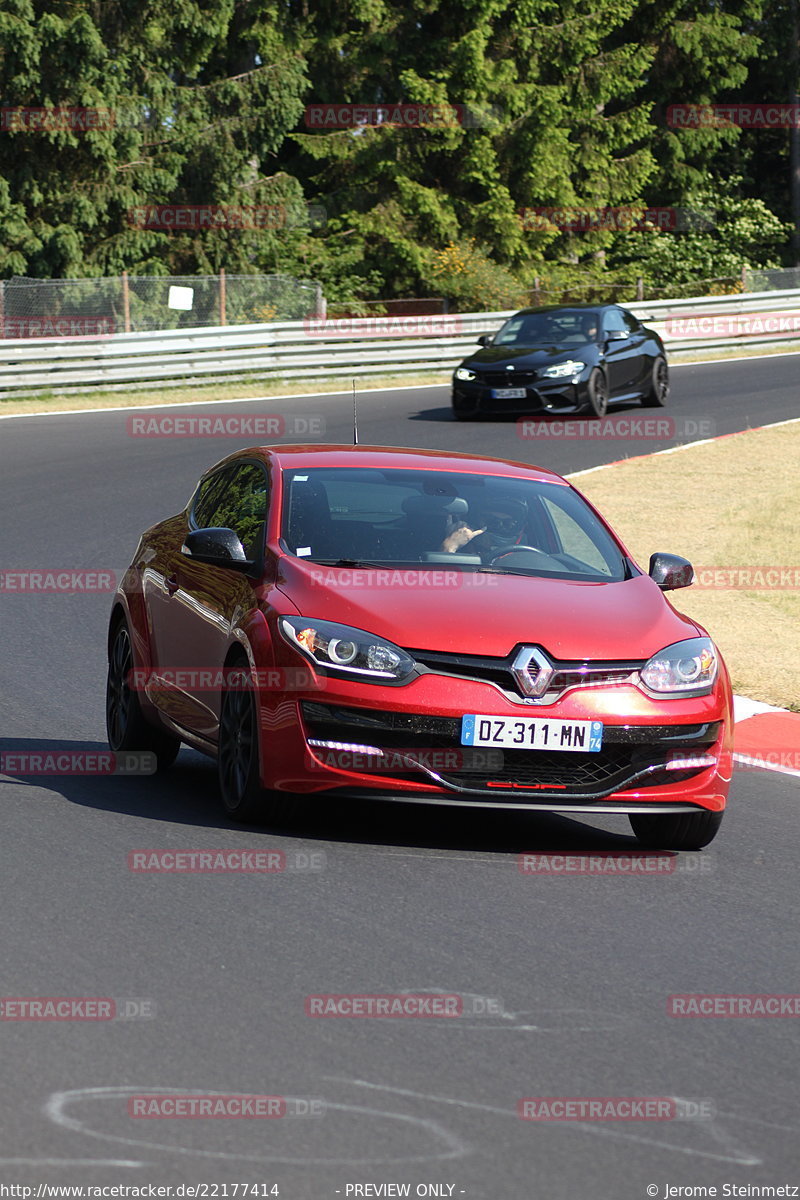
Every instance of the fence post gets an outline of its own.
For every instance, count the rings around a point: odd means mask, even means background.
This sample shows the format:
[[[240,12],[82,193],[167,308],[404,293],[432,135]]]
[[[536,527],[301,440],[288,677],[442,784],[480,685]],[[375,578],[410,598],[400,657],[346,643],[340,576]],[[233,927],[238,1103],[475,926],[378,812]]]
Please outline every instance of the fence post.
[[[322,286],[318,284],[315,290],[315,309],[314,314],[315,318],[326,320],[327,303],[322,290]]]
[[[540,302],[540,277],[535,275],[534,280],[533,295],[534,305],[538,306]]]
[[[744,263],[741,268],[741,289],[743,293],[747,291],[746,277],[746,273],[747,269]]]
[[[125,333],[131,332],[129,287],[127,270],[123,270],[122,275],[123,320]]]
[[[221,267],[219,273],[219,322],[221,326],[226,326],[226,275],[225,268]]]
[[[643,277],[637,277],[636,294],[637,301],[644,301],[644,288]]]

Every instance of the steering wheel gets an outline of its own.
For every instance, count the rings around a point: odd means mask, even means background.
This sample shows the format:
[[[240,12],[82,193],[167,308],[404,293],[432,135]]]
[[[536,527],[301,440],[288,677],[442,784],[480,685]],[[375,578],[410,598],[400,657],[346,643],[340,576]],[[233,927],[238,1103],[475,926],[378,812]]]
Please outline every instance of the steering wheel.
[[[521,552],[531,552],[552,559],[551,555],[537,547],[523,544],[514,544],[495,554],[489,561],[488,566],[494,566],[501,558]]]

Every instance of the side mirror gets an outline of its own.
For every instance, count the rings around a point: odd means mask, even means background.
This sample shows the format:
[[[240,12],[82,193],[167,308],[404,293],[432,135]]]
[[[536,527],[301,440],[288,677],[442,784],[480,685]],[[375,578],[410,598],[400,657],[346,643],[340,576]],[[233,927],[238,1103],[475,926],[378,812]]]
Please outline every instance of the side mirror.
[[[477,343],[484,348],[492,344],[493,340],[493,334],[482,334],[477,339]]]
[[[244,570],[251,568],[254,564],[247,559],[241,542],[233,529],[222,527],[212,527],[189,532],[180,552],[194,560],[216,566]]]
[[[662,591],[673,590],[689,586],[694,582],[694,571],[691,563],[682,557],[666,553],[654,553],[650,559],[648,574],[656,583]]]
[[[616,341],[628,340],[629,336],[628,332],[621,330],[613,330],[606,333],[605,338],[607,342]]]

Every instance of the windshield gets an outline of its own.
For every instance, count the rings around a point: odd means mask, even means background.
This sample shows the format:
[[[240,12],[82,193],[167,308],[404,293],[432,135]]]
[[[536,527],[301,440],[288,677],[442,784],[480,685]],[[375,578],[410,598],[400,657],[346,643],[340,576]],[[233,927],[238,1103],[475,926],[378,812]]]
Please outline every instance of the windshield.
[[[562,309],[556,311],[518,314],[508,320],[498,332],[493,341],[492,345],[549,346],[586,345],[597,341],[600,322],[596,312],[584,309]]]
[[[618,546],[588,506],[569,486],[532,480],[453,472],[328,467],[316,469],[285,471],[281,542],[289,554],[316,562],[344,566],[401,564],[411,568],[433,563],[464,571],[493,570],[516,574],[586,581],[618,581],[626,578],[626,563]]]

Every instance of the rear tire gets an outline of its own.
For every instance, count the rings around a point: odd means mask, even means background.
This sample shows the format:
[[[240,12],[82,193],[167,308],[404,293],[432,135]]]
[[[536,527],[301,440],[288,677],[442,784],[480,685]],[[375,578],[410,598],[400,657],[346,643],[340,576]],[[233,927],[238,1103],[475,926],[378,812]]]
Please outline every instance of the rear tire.
[[[658,814],[637,813],[628,815],[634,833],[639,841],[648,848],[667,850],[697,850],[707,845],[714,839],[721,825],[723,813],[703,811],[694,813]]]
[[[608,409],[608,389],[604,374],[596,367],[591,373],[587,385],[588,394],[589,412],[590,417],[600,419],[606,416]]]
[[[651,374],[650,386],[642,398],[641,403],[643,407],[665,407],[669,394],[669,374],[667,364],[664,358],[659,355],[654,362]]]
[[[154,727],[145,718],[142,712],[137,692],[130,687],[129,675],[134,666],[131,639],[126,621],[122,618],[115,627],[110,650],[106,689],[106,723],[109,746],[115,752],[151,752],[156,754],[157,771],[166,770],[173,764],[181,746],[180,739]]]
[[[263,789],[260,778],[259,732],[258,711],[255,694],[250,686],[243,686],[241,676],[238,685],[226,687],[222,695],[220,719],[218,755],[218,775],[220,792],[228,817],[239,822],[257,821],[278,822],[286,816],[289,805],[288,796]],[[243,662],[235,664],[247,672],[247,664]],[[234,670],[232,682],[236,683]]]

